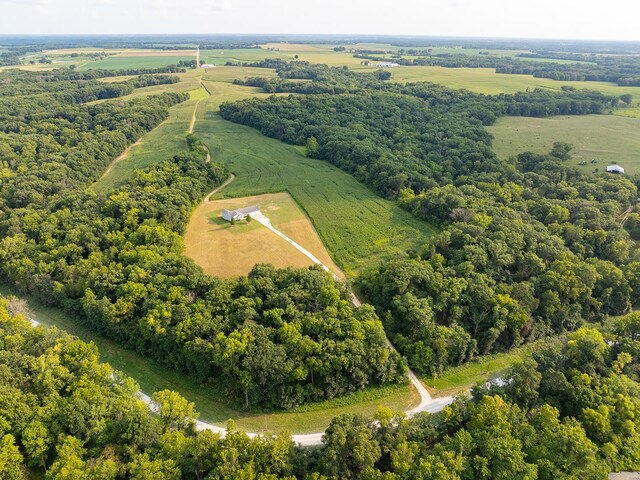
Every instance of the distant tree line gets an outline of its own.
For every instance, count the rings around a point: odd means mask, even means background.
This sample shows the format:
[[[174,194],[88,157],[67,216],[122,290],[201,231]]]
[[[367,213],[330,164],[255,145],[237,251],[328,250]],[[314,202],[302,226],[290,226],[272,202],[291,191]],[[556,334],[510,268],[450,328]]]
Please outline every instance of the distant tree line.
[[[640,58],[636,56],[599,56],[570,54],[526,53],[517,55],[517,58],[506,56],[488,55],[452,54],[431,54],[427,52],[414,51],[413,55],[417,54],[421,56],[407,58],[398,53],[392,53],[393,61],[403,66],[437,66],[451,68],[494,68],[496,73],[511,74],[521,74],[561,81],[602,81],[616,83],[621,86],[640,86]],[[386,52],[383,56],[370,53],[356,52],[353,57],[375,62],[382,61],[389,61]],[[527,61],[527,58],[544,58],[577,61],[572,63]]]

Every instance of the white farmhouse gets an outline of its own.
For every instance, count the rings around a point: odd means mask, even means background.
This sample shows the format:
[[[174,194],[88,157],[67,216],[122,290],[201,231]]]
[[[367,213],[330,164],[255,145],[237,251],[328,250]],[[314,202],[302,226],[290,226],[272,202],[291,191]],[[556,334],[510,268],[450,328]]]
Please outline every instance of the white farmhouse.
[[[606,171],[609,173],[620,174],[624,174],[625,172],[624,168],[618,165],[614,164],[606,166]]]
[[[238,221],[242,220],[252,213],[260,212],[260,208],[257,206],[251,206],[234,210],[222,209],[222,218],[228,221],[234,221],[232,220]]]

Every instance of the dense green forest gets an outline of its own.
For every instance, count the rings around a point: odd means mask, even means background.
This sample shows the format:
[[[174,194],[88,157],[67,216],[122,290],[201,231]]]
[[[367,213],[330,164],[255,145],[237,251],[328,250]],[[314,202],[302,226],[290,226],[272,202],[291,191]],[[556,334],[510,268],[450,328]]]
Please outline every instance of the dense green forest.
[[[170,479],[385,479],[463,480],[482,479],[606,479],[608,471],[640,468],[639,336],[640,315],[634,314],[621,318],[616,325],[616,340],[611,347],[596,329],[581,329],[571,334],[564,347],[544,349],[512,368],[499,384],[477,386],[472,400],[461,399],[437,415],[422,413],[410,419],[387,409],[380,409],[373,420],[349,413],[335,418],[323,436],[323,446],[315,451],[296,447],[287,433],[250,438],[230,425],[225,439],[212,431],[195,431],[196,408],[177,393],[165,390],[155,393],[152,398],[158,412],[155,416],[136,395],[137,384],[99,361],[96,347],[48,328],[31,326],[21,314],[24,307],[17,299],[0,299],[0,477],[10,480],[20,480],[39,471],[46,480]]]
[[[137,173],[125,185],[101,198],[87,188],[126,147],[167,117],[169,107],[187,98],[187,94],[170,94],[87,105],[82,102],[101,96],[115,96],[154,82],[173,81],[172,77],[140,77],[126,82],[105,84],[91,80],[67,80],[76,74],[60,71],[40,74],[8,72],[0,77],[0,90],[5,92],[0,108],[0,179],[0,276],[23,292],[33,294],[46,304],[60,306],[93,329],[216,388],[216,393],[248,407],[291,408],[305,401],[330,398],[373,385],[405,381],[405,362],[387,347],[382,325],[371,307],[353,308],[347,287],[319,268],[276,270],[269,266],[256,266],[248,277],[222,281],[208,276],[184,255],[181,235],[194,205],[229,176],[227,171],[215,162],[206,163],[199,140],[190,137],[191,149]]]
[[[397,198],[401,205],[421,219],[441,226],[441,232],[425,242],[422,248],[363,272],[356,283],[366,299],[375,305],[392,341],[416,371],[438,376],[447,366],[461,364],[479,354],[508,350],[528,340],[577,328],[584,321],[599,321],[609,315],[625,314],[640,296],[637,274],[640,258],[637,247],[615,217],[637,199],[637,186],[628,178],[581,173],[567,163],[571,147],[559,142],[548,156],[524,153],[512,161],[499,161],[491,149],[491,138],[483,127],[504,113],[530,115],[561,111],[574,114],[596,112],[615,105],[618,100],[593,92],[568,89],[555,93],[537,91],[490,97],[428,84],[396,85],[365,78],[351,94],[294,95],[245,100],[220,107],[223,118],[258,128],[263,133],[293,144],[306,145],[308,156],[329,161],[356,176],[382,196]],[[350,74],[325,68],[324,75],[352,78]]]

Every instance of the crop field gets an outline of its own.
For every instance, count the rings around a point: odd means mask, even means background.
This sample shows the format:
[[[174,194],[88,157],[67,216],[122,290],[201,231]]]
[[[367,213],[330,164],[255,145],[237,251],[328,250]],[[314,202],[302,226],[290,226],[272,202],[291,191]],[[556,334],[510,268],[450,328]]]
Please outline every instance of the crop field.
[[[138,55],[120,55],[110,56],[103,59],[87,63],[78,68],[79,70],[100,69],[112,69],[114,70],[140,68],[157,68],[164,67],[168,65],[177,64],[180,60],[187,61],[196,59],[194,54],[176,56],[168,55],[148,54],[144,56]]]
[[[231,210],[255,205],[260,207],[261,212],[268,217],[273,226],[313,254],[333,272],[340,275],[341,273],[330,257],[309,219],[288,194],[284,192],[249,197],[226,199],[203,203],[194,211],[185,232],[185,254],[201,266],[206,273],[222,278],[245,275],[258,263],[270,263],[279,268],[284,268],[289,266],[302,267],[313,265],[312,261],[284,239],[280,237],[255,220],[238,222],[233,225],[221,218],[221,211],[226,208]]]
[[[275,70],[271,69],[263,68],[240,66],[224,66],[206,69],[202,79],[211,82],[231,83],[236,79],[245,79],[251,77],[272,77],[276,76]]]
[[[281,52],[277,52],[256,48],[249,48],[245,49],[232,49],[200,50],[200,58],[203,63],[219,65],[224,65],[228,62],[253,62],[263,60],[267,58],[282,58],[293,59],[293,55],[288,55]]]
[[[392,255],[418,246],[434,231],[432,227],[402,210],[393,202],[380,198],[348,174],[326,162],[308,158],[301,153],[301,149],[264,136],[253,129],[223,120],[211,105],[199,113],[204,116],[196,123],[195,133],[207,144],[214,161],[223,162],[237,177],[235,181],[218,194],[218,198],[238,197],[287,191],[310,217],[323,242],[340,268],[349,276],[366,264],[370,264]],[[212,97],[209,101],[215,103],[216,99]]]
[[[189,377],[123,347],[111,340],[97,334],[66,315],[59,310],[46,307],[32,299],[27,298],[32,316],[42,324],[55,327],[88,342],[93,342],[99,349],[101,361],[108,363],[115,369],[123,372],[130,376],[139,384],[142,391],[148,394],[165,389],[176,390],[189,401],[194,402],[202,420],[211,423],[224,426],[227,420],[233,418],[238,428],[246,431],[263,432],[275,432],[286,430],[292,433],[308,433],[325,430],[332,418],[346,412],[361,413],[371,417],[379,406],[385,406],[397,411],[406,410],[416,405],[419,400],[417,392],[408,385],[369,388],[337,399],[308,404],[288,412],[273,412],[247,411],[239,407],[215,400],[222,397],[214,388],[196,384]],[[12,290],[4,284],[0,284],[0,295],[13,294]]]
[[[640,118],[635,118],[612,115],[589,115],[587,116],[562,116],[543,119],[520,117],[506,117],[498,119],[495,125],[487,128],[494,136],[493,146],[499,157],[504,158],[526,151],[545,153],[549,151],[555,141],[566,141],[574,146],[572,162],[577,163],[583,159],[589,163],[582,168],[589,169],[598,168],[601,172],[607,163],[616,162],[625,168],[628,173],[640,173]],[[595,166],[588,162],[593,159],[600,160]]]
[[[632,94],[635,99],[640,99],[640,87],[620,87],[613,83],[601,82],[564,82],[524,75],[501,74],[495,73],[494,69],[484,68],[461,68],[427,67],[418,66],[414,67],[405,67],[401,66],[388,70],[393,74],[390,81],[403,82],[415,82],[426,81],[441,84],[453,89],[466,89],[478,93],[490,94],[511,93],[537,88],[544,88],[559,90],[564,85],[572,86],[578,89],[589,89],[601,91],[606,94],[619,96],[628,93]],[[375,71],[374,67],[366,67],[370,71]]]

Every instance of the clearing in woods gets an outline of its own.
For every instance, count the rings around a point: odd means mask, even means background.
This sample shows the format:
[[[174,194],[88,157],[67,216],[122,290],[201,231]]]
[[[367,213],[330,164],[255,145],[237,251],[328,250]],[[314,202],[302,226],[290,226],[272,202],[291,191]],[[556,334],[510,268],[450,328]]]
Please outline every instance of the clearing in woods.
[[[327,162],[308,158],[302,153],[302,149],[264,136],[254,129],[223,120],[218,113],[219,98],[215,94],[201,102],[194,132],[208,147],[213,159],[224,164],[236,177],[235,181],[212,198],[242,197],[269,193],[288,192],[312,221],[323,243],[331,254],[335,262],[348,277],[355,274],[357,270],[368,264],[373,264],[395,254],[417,247],[435,231],[433,227],[401,209],[393,202],[379,197],[352,176]],[[213,84],[213,92],[220,84]]]
[[[171,109],[169,120],[145,136],[141,144],[131,149],[129,155],[113,166],[112,170],[92,187],[100,194],[125,182],[134,171],[170,157],[186,147],[185,136],[189,128],[195,103],[199,101],[194,132],[207,145],[214,161],[222,162],[237,176],[236,181],[212,198],[249,196],[269,193],[288,192],[312,221],[322,241],[337,264],[345,274],[351,275],[364,265],[419,246],[434,230],[432,226],[417,219],[391,201],[380,198],[349,174],[326,162],[304,157],[301,149],[266,137],[253,129],[223,120],[218,113],[218,107],[223,102],[255,96],[268,96],[257,89],[230,84],[233,78],[251,76],[256,69],[241,67],[223,67],[208,70],[202,77],[203,83],[211,93],[210,97],[190,100]],[[264,69],[264,73],[273,75],[273,71]]]
[[[279,268],[284,268],[289,266],[302,267],[315,263],[285,240],[269,230],[257,221],[242,221],[232,224],[221,217],[222,210],[226,208],[230,210],[255,205],[259,206],[262,213],[268,217],[274,227],[309,251],[315,256],[335,274],[342,276],[341,272],[331,259],[309,219],[287,192],[220,200],[200,203],[192,215],[185,232],[185,254],[201,266],[206,273],[222,278],[246,275],[256,263],[270,263]]]
[[[572,144],[574,148],[572,152],[573,158],[569,161],[575,164],[585,160],[588,164],[581,167],[589,172],[596,168],[603,172],[607,164],[614,162],[621,164],[629,174],[640,173],[640,119],[615,115],[588,115],[586,116],[562,116],[547,118],[507,117],[499,118],[495,125],[487,128],[494,136],[493,147],[499,157],[504,158],[527,151],[546,153],[550,151],[555,141],[562,141]],[[599,161],[594,164],[590,163],[593,158]]]

